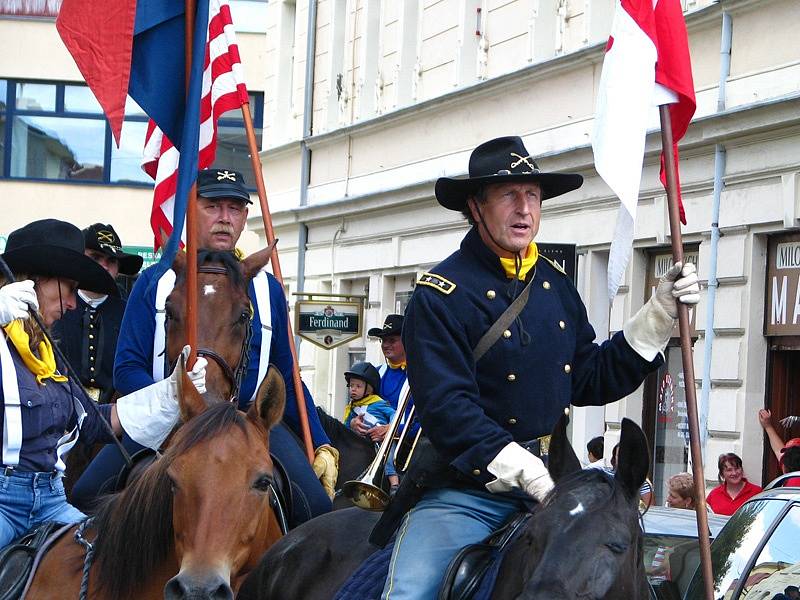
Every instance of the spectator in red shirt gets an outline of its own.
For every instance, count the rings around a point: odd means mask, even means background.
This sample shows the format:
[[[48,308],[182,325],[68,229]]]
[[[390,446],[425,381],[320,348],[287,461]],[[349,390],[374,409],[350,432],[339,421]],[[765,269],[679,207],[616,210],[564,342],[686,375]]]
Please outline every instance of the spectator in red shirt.
[[[718,478],[721,483],[708,494],[707,501],[714,513],[721,515],[732,515],[745,501],[761,492],[762,488],[749,482],[744,476],[741,458],[734,453],[728,453],[720,456],[718,462]]]

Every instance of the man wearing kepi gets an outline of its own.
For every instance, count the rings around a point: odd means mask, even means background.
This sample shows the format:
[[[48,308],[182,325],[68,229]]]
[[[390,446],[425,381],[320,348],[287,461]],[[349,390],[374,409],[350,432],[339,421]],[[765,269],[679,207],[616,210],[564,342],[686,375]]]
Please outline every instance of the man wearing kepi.
[[[66,357],[77,371],[81,382],[94,400],[103,403],[110,401],[114,393],[113,380],[113,370],[118,337],[126,304],[124,299],[86,290],[77,290],[77,308],[66,312],[62,318],[54,324],[54,333]],[[121,239],[110,224],[96,223],[82,230],[86,246],[85,254],[101,266],[115,279],[120,274],[131,276],[139,272],[143,262],[142,256],[123,252]]]
[[[597,345],[580,296],[562,270],[539,254],[534,240],[540,224],[541,202],[581,187],[582,176],[541,172],[518,137],[504,137],[481,144],[471,153],[468,179],[439,178],[435,188],[436,198],[445,208],[462,212],[473,226],[456,252],[420,278],[406,312],[402,338],[407,352],[409,378],[425,435],[450,468],[444,488],[426,490],[401,524],[382,598],[434,599],[448,563],[462,546],[480,541],[528,503],[543,499],[553,484],[539,455],[539,438],[550,433],[558,418],[569,405],[603,405],[633,392],[648,374],[663,363],[662,351],[671,335],[677,313],[676,299],[691,305],[699,300],[699,287],[693,265],[677,265],[662,278],[652,299],[611,339]],[[411,483],[409,474],[398,495]]]
[[[242,409],[250,405],[270,363],[275,364],[284,376],[287,394],[284,421],[270,432],[270,448],[287,470],[296,488],[293,497],[293,521],[297,523],[331,510],[331,502],[300,446],[290,432],[301,435],[293,376],[293,361],[289,344],[287,304],[281,284],[263,269],[250,283],[249,294],[254,311],[250,343],[248,368],[240,389],[239,402]],[[114,383],[121,394],[136,390],[162,378],[167,372],[165,364],[165,302],[174,285],[176,273],[157,264],[142,272],[131,293],[122,326],[114,370]],[[218,251],[233,251],[246,222],[250,198],[241,173],[226,169],[211,169],[199,172],[197,184],[198,247]],[[321,426],[308,390],[304,388],[311,435],[316,451],[316,465],[325,481],[335,481],[338,455]],[[93,497],[101,484],[118,472],[119,457],[113,448],[104,448],[75,487],[83,498]],[[124,443],[134,450],[144,447],[158,448],[177,419],[177,414],[156,411],[150,427],[128,432],[132,439],[124,439]]]

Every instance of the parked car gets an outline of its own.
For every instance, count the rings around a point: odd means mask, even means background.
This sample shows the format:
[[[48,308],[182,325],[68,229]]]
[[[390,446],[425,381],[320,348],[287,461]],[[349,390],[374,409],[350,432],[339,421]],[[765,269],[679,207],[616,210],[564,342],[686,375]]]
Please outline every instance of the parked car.
[[[749,600],[790,600],[800,597],[794,590],[800,587],[800,487],[777,487],[786,479],[800,474],[795,473],[783,476],[768,485],[764,492],[746,502],[729,520],[712,544],[712,569],[714,577],[714,600],[739,600],[745,597]],[[706,600],[701,574],[698,568],[691,581],[684,600]]]
[[[646,573],[655,597],[660,600],[679,600],[685,592],[699,563],[699,547],[697,539],[698,535],[695,510],[661,507],[651,507],[643,516],[644,536],[644,562]],[[708,514],[710,535],[712,539],[717,536],[730,517],[718,515]]]

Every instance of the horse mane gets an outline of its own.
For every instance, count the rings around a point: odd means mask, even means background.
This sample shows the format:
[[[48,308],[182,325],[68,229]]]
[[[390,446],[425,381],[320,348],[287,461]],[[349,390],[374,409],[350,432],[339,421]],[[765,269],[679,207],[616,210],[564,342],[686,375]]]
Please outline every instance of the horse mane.
[[[560,479],[544,500],[544,505],[548,505],[565,496],[572,496],[586,503],[587,508],[593,504],[607,501],[614,498],[622,490],[616,483],[613,475],[601,469],[581,469]],[[593,484],[605,484],[600,486]]]
[[[213,405],[181,427],[166,452],[124,490],[105,499],[94,518],[94,529],[98,532],[95,542],[96,582],[107,597],[123,599],[134,598],[144,581],[166,560],[173,549],[173,503],[172,482],[166,472],[176,458],[200,443],[222,434],[235,425],[245,431],[246,418],[231,402]]]

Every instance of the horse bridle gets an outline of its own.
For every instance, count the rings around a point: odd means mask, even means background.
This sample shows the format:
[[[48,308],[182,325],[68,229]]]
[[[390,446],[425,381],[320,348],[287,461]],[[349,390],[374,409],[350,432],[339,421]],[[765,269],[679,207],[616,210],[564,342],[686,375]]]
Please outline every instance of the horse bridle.
[[[251,317],[248,321],[240,352],[238,363],[235,371],[222,356],[212,349],[201,347],[197,349],[197,356],[213,360],[218,366],[231,384],[231,395],[228,401],[232,403],[238,402],[241,385],[249,363],[249,346],[252,336],[252,312]],[[198,273],[228,275],[228,271],[225,267],[210,265],[203,265],[198,267]],[[168,339],[169,313],[167,313],[165,321],[165,339]],[[176,361],[170,365],[170,372],[174,368]]]

